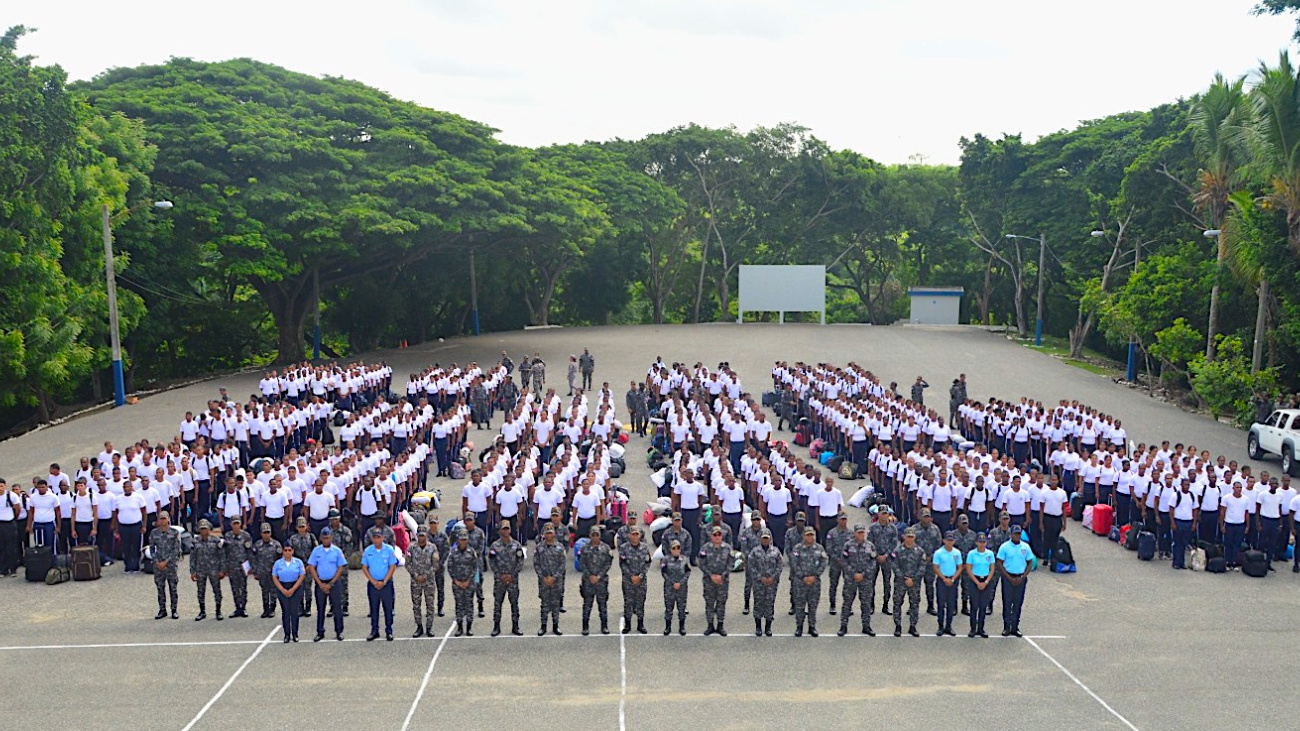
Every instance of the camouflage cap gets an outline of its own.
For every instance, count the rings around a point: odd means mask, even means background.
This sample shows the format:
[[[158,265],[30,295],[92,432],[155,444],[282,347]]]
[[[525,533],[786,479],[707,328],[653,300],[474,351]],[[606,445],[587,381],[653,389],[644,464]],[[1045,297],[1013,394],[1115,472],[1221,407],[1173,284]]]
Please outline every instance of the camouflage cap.
[[[589,535],[595,537],[601,537],[601,528],[593,526],[589,531]]]
[[[242,526],[242,518],[238,516],[235,516],[229,519],[232,526],[237,524]]]
[[[511,523],[509,519],[503,519],[498,530],[507,531],[511,529]]]
[[[553,524],[548,524],[544,527],[543,532],[545,534],[555,534],[555,528]]]
[[[969,519],[967,515],[964,514],[959,517],[957,521],[958,525],[969,525]]]
[[[563,511],[558,507],[553,507],[551,510],[551,516],[561,516]]]
[[[339,510],[335,509],[331,509],[328,513],[328,519],[336,519],[341,518],[341,514]]]
[[[837,520],[847,520],[848,516],[846,512],[840,512],[837,516]]]
[[[272,526],[268,523],[262,523],[260,527],[260,532],[265,533],[272,532]]]
[[[908,526],[903,532],[903,537],[916,537],[917,534],[914,528]]]
[[[762,516],[759,511],[752,511],[750,515],[751,522],[758,521],[762,521]]]
[[[803,535],[807,536],[808,535],[816,535],[816,530],[811,527],[806,527],[803,531]]]
[[[670,549],[681,549],[681,543],[677,540],[673,540],[670,544]]]
[[[308,520],[304,517],[299,517],[296,521],[296,527],[304,527],[308,525]]]
[[[764,527],[759,534],[760,538],[772,538],[772,534],[770,530]]]
[[[800,511],[795,514],[795,521],[806,521],[806,516],[804,512]]]
[[[722,535],[723,531],[721,527],[716,526],[711,529],[711,535]]]
[[[200,521],[198,527],[201,529],[211,529],[212,527],[211,523],[208,520],[204,519]]]
[[[853,528],[855,533],[863,533],[867,530],[865,525],[861,524],[855,524]]]
[[[676,521],[682,519],[682,516],[680,512],[673,512],[671,516],[672,520]]]
[[[417,537],[421,535],[427,536],[431,532],[427,526],[420,526],[417,530]]]
[[[920,513],[920,517],[931,517],[932,515],[931,510],[927,508],[923,508]]]

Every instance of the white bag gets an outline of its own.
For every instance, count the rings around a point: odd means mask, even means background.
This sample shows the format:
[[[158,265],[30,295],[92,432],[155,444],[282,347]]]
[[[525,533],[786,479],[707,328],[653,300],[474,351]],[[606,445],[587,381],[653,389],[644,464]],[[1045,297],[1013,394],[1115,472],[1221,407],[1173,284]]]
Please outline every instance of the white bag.
[[[608,449],[611,460],[618,459],[624,457],[626,451],[624,446],[616,442],[611,444]]]
[[[652,560],[657,562],[661,562],[664,557],[663,547],[661,546],[657,548],[652,556]]]
[[[869,485],[861,488],[852,495],[848,502],[849,505],[856,508],[861,508],[868,497],[874,492],[874,488]]]
[[[411,535],[415,535],[419,526],[407,510],[403,510],[398,514],[403,524]]]
[[[1189,549],[1186,564],[1191,571],[1204,571],[1207,561],[1205,550],[1200,548]]]
[[[1092,530],[1093,526],[1093,517],[1094,507],[1090,505],[1089,506],[1085,506],[1083,514],[1083,527],[1088,530]]]
[[[665,485],[667,478],[668,468],[666,467],[652,474],[651,479],[656,488],[661,488]]]
[[[649,529],[652,534],[656,531],[666,529],[671,526],[672,522],[671,518],[667,516],[659,516],[651,524]]]

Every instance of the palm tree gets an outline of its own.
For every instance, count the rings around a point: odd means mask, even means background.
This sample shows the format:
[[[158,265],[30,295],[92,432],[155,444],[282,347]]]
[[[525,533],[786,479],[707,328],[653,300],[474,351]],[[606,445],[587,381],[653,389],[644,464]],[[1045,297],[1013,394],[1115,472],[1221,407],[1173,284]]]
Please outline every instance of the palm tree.
[[[1229,82],[1220,74],[1216,74],[1212,86],[1195,101],[1191,113],[1191,131],[1196,153],[1202,166],[1198,173],[1198,188],[1192,197],[1195,206],[1208,215],[1209,228],[1221,231],[1229,204],[1229,197],[1240,185],[1240,170],[1246,157],[1241,128],[1249,114],[1244,91],[1244,77]],[[1219,234],[1215,275],[1212,288],[1207,329],[1206,359],[1213,361],[1215,354],[1220,292],[1227,252],[1225,238]]]
[[[1269,177],[1269,191],[1261,201],[1269,207],[1284,212],[1288,243],[1293,253],[1300,254],[1300,81],[1286,51],[1281,51],[1276,68],[1261,64],[1258,81],[1250,93],[1254,121],[1250,128],[1255,157]],[[1261,314],[1257,318],[1256,341],[1253,356],[1253,368],[1258,371],[1262,360],[1262,338],[1259,329],[1266,316],[1263,311],[1270,296],[1268,278],[1261,272],[1259,290]]]

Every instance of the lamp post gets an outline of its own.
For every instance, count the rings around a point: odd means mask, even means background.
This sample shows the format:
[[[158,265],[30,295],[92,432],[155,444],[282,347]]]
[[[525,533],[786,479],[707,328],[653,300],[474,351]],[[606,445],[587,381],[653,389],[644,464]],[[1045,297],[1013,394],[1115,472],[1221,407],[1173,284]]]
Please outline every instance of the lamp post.
[[[1045,240],[1045,234],[1041,234],[1037,239],[1040,245],[1040,252],[1037,279],[1037,307],[1035,333],[1035,346],[1042,346],[1044,303]],[[1035,240],[1031,237],[1026,237],[1013,234],[1006,234],[1007,239],[1017,239]]]
[[[1215,358],[1216,352],[1215,338],[1218,320],[1218,305],[1221,289],[1221,282],[1225,251],[1220,229],[1211,229],[1203,231],[1204,237],[1215,240],[1217,252],[1214,279],[1211,294],[1207,327],[1206,360],[1211,361]]]
[[[124,373],[122,360],[116,287],[111,225],[114,219],[124,218],[146,203],[124,211],[115,216],[111,215],[109,204],[105,203],[102,207],[102,217],[103,239],[105,254],[105,268],[113,376],[114,380],[114,403],[116,408],[125,405],[125,394]],[[173,208],[172,202],[165,200],[151,202],[153,207],[161,211]]]

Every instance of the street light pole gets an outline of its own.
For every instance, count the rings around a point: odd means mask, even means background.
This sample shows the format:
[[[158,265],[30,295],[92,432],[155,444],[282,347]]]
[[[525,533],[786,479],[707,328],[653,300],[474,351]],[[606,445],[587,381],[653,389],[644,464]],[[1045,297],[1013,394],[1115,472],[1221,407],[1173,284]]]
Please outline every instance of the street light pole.
[[[1045,259],[1045,234],[1040,234],[1039,240],[1040,246],[1040,254],[1037,278],[1037,308],[1035,342],[1035,346],[1041,346],[1042,342],[1044,307],[1044,281]]]
[[[478,301],[476,280],[475,253],[474,247],[471,246],[469,252],[470,285],[471,293],[471,305],[472,331],[474,336],[480,335],[480,327]]]
[[[113,218],[109,206],[106,202],[102,207],[102,225],[105,256],[105,269],[113,377],[114,381],[114,406],[119,407],[125,405],[125,391],[124,374],[121,350],[120,333],[111,227]],[[152,201],[152,207],[162,210],[172,209],[173,203],[167,200]],[[138,206],[119,213],[119,217],[124,217],[137,210]]]
[[[102,208],[103,241],[105,253],[105,267],[111,346],[112,368],[114,383],[114,403],[117,408],[125,405],[125,395],[124,376],[121,349],[114,263],[114,257],[112,247],[111,218],[109,205],[105,203]]]

